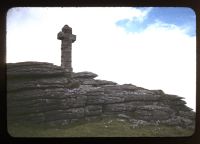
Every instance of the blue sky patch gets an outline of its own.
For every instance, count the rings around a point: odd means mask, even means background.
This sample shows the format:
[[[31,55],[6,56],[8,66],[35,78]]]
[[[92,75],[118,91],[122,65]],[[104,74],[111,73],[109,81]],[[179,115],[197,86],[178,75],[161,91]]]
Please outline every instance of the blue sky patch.
[[[134,17],[131,20],[127,19],[123,19],[116,22],[116,25],[122,27],[128,32],[133,32],[133,33],[137,32],[141,32],[150,25],[156,23],[157,21],[170,25],[175,25],[181,28],[186,29],[187,29],[186,33],[191,36],[195,36],[196,34],[196,16],[193,10],[189,8],[171,7],[165,8],[167,7],[153,7],[144,19],[143,21],[136,20],[138,19]],[[141,10],[145,10],[145,8],[137,8]]]

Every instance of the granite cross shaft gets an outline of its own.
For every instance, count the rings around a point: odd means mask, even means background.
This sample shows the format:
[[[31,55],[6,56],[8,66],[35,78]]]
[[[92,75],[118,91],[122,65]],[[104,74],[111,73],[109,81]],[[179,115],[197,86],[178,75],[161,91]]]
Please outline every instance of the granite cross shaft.
[[[73,71],[72,64],[71,65],[72,61],[72,53],[71,55],[72,44],[76,39],[76,35],[73,35],[72,32],[72,28],[67,25],[66,25],[61,29],[63,30],[59,32],[57,36],[57,39],[62,40],[61,49],[61,67],[63,67],[67,72],[71,72]]]

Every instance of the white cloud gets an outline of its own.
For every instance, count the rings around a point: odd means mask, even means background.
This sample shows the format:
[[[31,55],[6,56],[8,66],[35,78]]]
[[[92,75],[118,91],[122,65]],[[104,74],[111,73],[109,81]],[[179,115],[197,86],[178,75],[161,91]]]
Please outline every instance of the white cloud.
[[[19,16],[16,20],[14,14],[9,20],[7,47],[7,62],[15,62],[32,60],[37,61],[45,61],[60,65],[60,48],[61,42],[57,38],[57,34],[66,23],[73,28],[73,32],[77,37],[77,41],[73,45],[73,68],[75,72],[88,70],[98,74],[100,79],[111,80],[120,83],[130,83],[150,89],[162,89],[167,93],[176,94],[185,97],[190,107],[195,108],[195,65],[196,57],[195,53],[196,43],[196,38],[188,36],[183,29],[173,25],[169,25],[158,21],[153,24],[148,26],[145,30],[138,33],[128,33],[123,30],[123,28],[118,27],[114,24],[121,19],[128,19],[130,20],[138,18],[142,22],[151,10],[152,9],[118,8],[47,8],[33,9],[27,9],[27,14],[23,18],[19,24]]]

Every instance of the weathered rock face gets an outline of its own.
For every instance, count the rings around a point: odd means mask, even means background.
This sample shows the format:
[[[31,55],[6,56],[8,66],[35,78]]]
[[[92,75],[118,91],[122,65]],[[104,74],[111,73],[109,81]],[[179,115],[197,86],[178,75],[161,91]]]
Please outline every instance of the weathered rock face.
[[[165,94],[162,90],[150,90],[135,86],[131,84],[117,85],[119,84],[109,81],[93,79],[98,76],[90,72],[86,72],[74,73],[69,77],[63,68],[48,63],[30,62],[22,62],[24,63],[8,64],[7,69],[7,97],[8,119],[9,122],[15,121],[16,122],[20,122],[27,121],[31,123],[44,123],[52,125],[66,125],[83,119],[88,120],[98,117],[115,116],[126,119],[136,125],[139,124],[160,123],[170,125],[193,128],[195,124],[195,113],[185,105],[185,101],[181,100],[184,98],[178,96]]]
[[[11,63],[7,65],[7,75],[9,79],[12,78],[22,78],[27,76],[28,78],[35,77],[47,77],[52,76],[50,77],[63,75],[67,74],[66,73],[61,67],[53,65],[53,64],[42,62],[23,62],[19,63]]]

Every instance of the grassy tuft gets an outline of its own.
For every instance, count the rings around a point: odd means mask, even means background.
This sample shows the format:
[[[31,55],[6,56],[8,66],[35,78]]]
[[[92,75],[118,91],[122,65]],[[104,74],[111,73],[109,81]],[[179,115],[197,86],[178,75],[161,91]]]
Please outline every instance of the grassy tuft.
[[[68,127],[58,128],[52,128],[44,126],[33,125],[29,125],[9,124],[8,127],[8,132],[11,136],[16,137],[175,137],[190,136],[192,135],[194,131],[192,130],[175,127],[166,126],[162,125],[158,126],[146,126],[133,128],[131,124],[125,121],[120,121],[116,119],[103,119],[103,120],[84,123]]]
[[[67,85],[66,83],[65,87],[70,89],[79,88],[80,86],[80,85],[79,81],[71,80]]]

